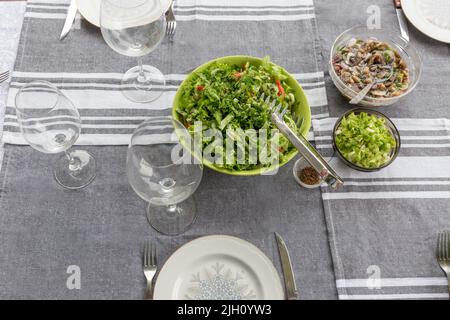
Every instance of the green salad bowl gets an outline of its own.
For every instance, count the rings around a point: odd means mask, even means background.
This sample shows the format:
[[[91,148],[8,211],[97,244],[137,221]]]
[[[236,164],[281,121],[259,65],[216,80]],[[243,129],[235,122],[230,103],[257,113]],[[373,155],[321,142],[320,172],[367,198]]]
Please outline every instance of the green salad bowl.
[[[182,117],[177,111],[180,106],[182,93],[185,89],[184,87],[188,81],[195,73],[200,72],[207,68],[213,63],[218,62],[233,65],[242,65],[248,62],[251,64],[258,66],[262,64],[262,59],[250,56],[238,55],[240,56],[228,56],[215,59],[208,62],[200,66],[190,73],[182,83],[177,91],[173,102],[172,117],[182,122]],[[302,88],[295,78],[285,70],[283,68],[283,71],[287,77],[286,82],[293,88],[295,97],[297,102],[294,107],[293,112],[296,115],[304,119],[301,129],[302,135],[306,137],[309,132],[311,124],[311,112],[309,104]],[[269,167],[264,167],[251,170],[232,170],[219,167],[204,158],[202,163],[207,167],[218,172],[230,175],[241,176],[249,176],[265,174],[278,169],[295,157],[298,151],[294,149],[284,156],[283,161],[280,161],[279,163]]]

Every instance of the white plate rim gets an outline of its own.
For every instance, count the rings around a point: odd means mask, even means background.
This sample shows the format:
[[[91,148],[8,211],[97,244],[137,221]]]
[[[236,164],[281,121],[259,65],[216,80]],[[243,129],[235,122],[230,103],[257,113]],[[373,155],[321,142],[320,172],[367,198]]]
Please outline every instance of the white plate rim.
[[[170,269],[174,265],[176,265],[178,259],[183,257],[184,254],[193,248],[204,245],[211,246],[211,241],[231,241],[236,243],[247,250],[247,254],[252,254],[258,257],[262,263],[255,266],[258,268],[265,268],[265,272],[272,276],[269,278],[264,278],[270,286],[266,288],[265,293],[270,292],[271,296],[265,297],[265,299],[280,300],[285,299],[284,289],[279,275],[271,260],[257,247],[250,242],[234,236],[219,234],[221,235],[209,235],[196,238],[185,243],[172,253],[161,268],[155,281],[153,297],[156,300],[160,300],[171,299],[169,291],[171,290],[164,287],[164,282],[172,278]],[[236,257],[236,252],[225,252],[228,254],[234,254]]]
[[[420,31],[426,35],[436,40],[447,43],[450,43],[450,31],[440,28],[434,25],[420,15],[417,5],[417,0],[402,0],[402,8],[406,16],[410,22],[412,24]]]
[[[99,15],[94,14],[92,11],[88,10],[88,6],[83,5],[90,2],[90,6],[95,6],[97,2],[98,3],[98,7],[100,7],[101,0],[75,0],[76,2],[77,7],[78,11],[83,18],[87,20],[91,24],[100,28]],[[164,12],[166,12],[169,8],[173,0],[167,0],[167,8],[165,8]]]

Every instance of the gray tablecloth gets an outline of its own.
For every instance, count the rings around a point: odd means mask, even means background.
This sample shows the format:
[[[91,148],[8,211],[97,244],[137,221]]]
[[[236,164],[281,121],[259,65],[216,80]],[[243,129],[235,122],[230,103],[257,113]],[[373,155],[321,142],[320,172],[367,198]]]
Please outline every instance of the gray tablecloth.
[[[198,65],[212,58],[229,54],[270,55],[274,61],[286,67],[304,84],[315,118],[327,117],[326,99],[322,73],[318,68],[318,47],[314,9],[311,1],[285,1],[274,3],[269,1],[229,1],[226,9],[216,1],[177,1],[179,22],[173,42],[166,41],[143,61],[156,65],[169,77],[169,87],[161,99],[146,107],[128,103],[114,88],[121,73],[135,64],[133,60],[116,54],[106,46],[98,30],[81,20],[63,43],[58,41],[58,32],[63,22],[65,4],[42,5],[37,1],[28,4],[6,111],[4,141],[16,144],[24,143],[18,132],[12,101],[16,88],[32,79],[47,79],[57,84],[79,107],[85,125],[79,143],[110,146],[88,146],[98,161],[98,177],[87,189],[74,192],[63,190],[52,178],[52,156],[40,153],[26,146],[6,144],[1,174],[0,215],[0,298],[142,298],[144,283],[141,264],[143,239],[159,236],[149,226],[144,215],[145,205],[134,193],[128,184],[125,173],[126,146],[111,146],[111,144],[128,144],[129,135],[138,122],[151,114],[168,112],[171,96],[184,75]],[[292,162],[273,176],[247,177],[232,177],[205,170],[202,184],[194,195],[198,210],[198,220],[186,235],[176,238],[158,237],[161,261],[188,237],[210,234],[231,234],[254,240],[271,258],[275,258],[273,250],[273,231],[281,233],[289,246],[301,299],[322,298],[335,298],[336,294],[320,191],[301,190],[292,178]],[[81,268],[81,289],[67,290],[67,269],[72,264]],[[270,239],[262,242],[257,239]]]
[[[158,237],[161,262],[180,244],[193,237],[206,234],[225,233],[241,236],[255,243],[277,263],[272,231],[282,232],[290,249],[301,298],[336,298],[347,299],[444,298],[447,290],[444,277],[434,259],[436,232],[449,228],[450,141],[449,112],[445,98],[450,96],[450,87],[445,86],[449,71],[449,47],[428,38],[410,26],[411,40],[425,58],[421,82],[413,94],[394,106],[379,109],[396,121],[404,140],[400,156],[391,167],[377,174],[359,174],[346,168],[335,158],[332,162],[347,181],[347,188],[337,193],[327,189],[308,191],[298,188],[290,175],[292,163],[283,168],[276,176],[247,178],[229,177],[206,170],[201,186],[194,196],[199,208],[199,220],[186,235],[174,238],[158,236],[147,224],[144,214],[145,205],[131,190],[124,174],[125,146],[88,146],[100,163],[98,177],[90,187],[78,192],[69,192],[58,187],[51,175],[51,157],[26,147],[7,144],[1,173],[0,206],[0,298],[141,298],[144,286],[141,264],[142,243],[145,238]],[[236,4],[240,13],[225,11],[219,6],[205,14],[213,3],[186,1],[183,5],[198,5],[193,9],[179,10],[180,20],[174,43],[166,42],[145,60],[159,67],[168,76],[172,94],[183,75],[200,63],[220,55],[233,54],[271,55],[273,60],[294,73],[305,86],[316,120],[327,117],[326,99],[324,95],[323,70],[331,117],[336,117],[350,107],[334,87],[326,71],[329,48],[335,37],[349,27],[366,22],[368,6],[380,7],[382,27],[398,31],[396,16],[390,0],[370,1],[335,1],[315,0],[315,10],[305,1],[258,2],[259,9],[242,7],[257,3]],[[157,109],[164,114],[170,104],[171,93],[164,93],[163,98],[149,109],[138,108],[123,101],[119,95],[109,97],[101,92],[116,85],[121,73],[134,64],[131,60],[117,55],[107,48],[96,29],[81,20],[64,44],[57,42],[57,31],[43,34],[39,30],[59,30],[66,4],[44,5],[34,2],[27,11],[24,23],[34,30],[22,34],[12,85],[13,89],[32,79],[49,79],[59,85],[79,105],[85,124],[81,144],[126,144],[133,126]],[[318,146],[325,155],[331,156],[329,134],[334,118],[315,121],[314,126]],[[11,101],[12,90],[6,111],[5,141],[22,145]],[[71,265],[81,266],[81,290],[67,290],[67,268]],[[223,15],[241,15],[237,22]],[[76,57],[63,55],[70,48]],[[130,117],[125,120],[114,119],[125,114]],[[215,43],[209,46],[198,44]]]
[[[136,299],[142,298],[144,287],[141,259],[143,241],[159,235],[147,223],[145,215],[145,203],[136,195],[128,184],[125,172],[126,147],[88,147],[100,162],[97,178],[88,188],[75,192],[65,190],[58,186],[52,176],[52,157],[35,151],[29,147],[6,146],[1,181],[2,181],[0,227],[0,271],[0,298],[80,298],[107,299],[111,298]],[[291,177],[291,164],[274,176],[244,177],[230,177],[205,169],[202,183],[194,195],[198,210],[198,220],[185,235],[192,236],[211,234],[249,235],[256,237],[271,239],[262,250],[273,258],[273,231],[281,233],[289,246],[301,298],[333,298],[335,294],[334,283],[319,190],[312,192],[302,192]],[[66,285],[66,268],[71,265],[79,265],[82,274],[80,290],[67,290]],[[173,248],[172,242],[182,243],[182,240],[171,240],[169,236],[159,239],[160,262],[164,261]]]

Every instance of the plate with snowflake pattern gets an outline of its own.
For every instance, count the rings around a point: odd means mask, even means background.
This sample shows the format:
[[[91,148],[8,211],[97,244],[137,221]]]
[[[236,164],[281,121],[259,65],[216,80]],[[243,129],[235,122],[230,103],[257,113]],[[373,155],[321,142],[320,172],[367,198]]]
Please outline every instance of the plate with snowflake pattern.
[[[155,284],[153,298],[165,300],[277,300],[285,298],[280,278],[271,260],[259,249],[251,243],[236,237],[221,235],[212,235],[198,238],[185,244],[173,253],[165,263],[161,269]]]

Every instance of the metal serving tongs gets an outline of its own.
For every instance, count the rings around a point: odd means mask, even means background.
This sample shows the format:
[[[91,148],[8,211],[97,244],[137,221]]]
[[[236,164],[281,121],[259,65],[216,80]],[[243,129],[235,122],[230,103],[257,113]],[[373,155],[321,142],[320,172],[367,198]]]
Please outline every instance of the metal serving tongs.
[[[323,158],[320,154],[301,134],[297,135],[284,121],[284,116],[288,110],[286,107],[283,111],[281,104],[276,105],[276,100],[270,101],[270,97],[268,97],[264,100],[265,97],[264,92],[261,96],[261,100],[268,106],[271,113],[272,122],[275,124],[282,134],[286,136],[289,140],[299,151],[308,162],[319,174],[326,183],[334,189],[338,188],[344,184],[343,180],[338,175]],[[303,121],[303,118],[294,119],[300,128]]]

